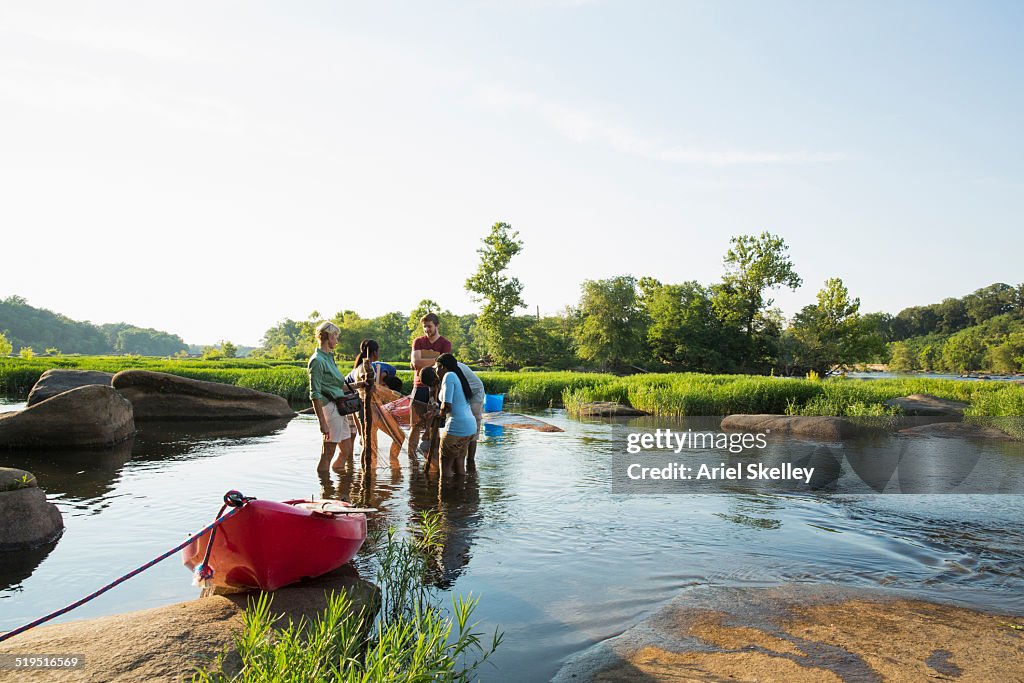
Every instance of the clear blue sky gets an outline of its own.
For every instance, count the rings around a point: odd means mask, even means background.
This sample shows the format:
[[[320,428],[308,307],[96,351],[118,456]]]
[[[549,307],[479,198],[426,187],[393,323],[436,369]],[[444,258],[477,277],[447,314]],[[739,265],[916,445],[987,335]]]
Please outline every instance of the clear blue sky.
[[[277,319],[352,308],[367,316],[411,308],[426,297],[460,313],[475,310],[462,285],[475,266],[479,240],[497,219],[513,223],[526,247],[513,263],[531,311],[553,312],[577,301],[581,280],[628,273],[672,281],[717,281],[729,236],[770,230],[785,237],[805,287],[776,297],[787,315],[810,303],[827,276],[841,276],[866,310],[889,310],[958,296],[995,281],[1021,282],[1024,245],[1024,4],[1012,2],[566,2],[538,0],[451,3],[343,3],[339,2],[6,2],[0,8],[0,223],[3,227],[0,295],[22,294],[33,304],[96,322],[128,321],[180,333],[190,343],[255,343]],[[372,294],[334,284],[344,274],[349,282],[373,281]]]

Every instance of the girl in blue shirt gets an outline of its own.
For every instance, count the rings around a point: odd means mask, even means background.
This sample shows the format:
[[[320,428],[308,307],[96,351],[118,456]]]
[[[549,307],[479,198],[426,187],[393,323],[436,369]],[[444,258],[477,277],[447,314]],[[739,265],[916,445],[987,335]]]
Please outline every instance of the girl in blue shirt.
[[[470,400],[474,395],[467,379],[457,366],[453,371],[442,366],[437,369],[442,380],[440,394],[442,405],[442,419],[450,417],[450,422],[441,443],[440,455],[442,476],[448,479],[454,475],[463,476],[466,472],[466,461],[469,445],[476,433],[476,420],[470,407]]]

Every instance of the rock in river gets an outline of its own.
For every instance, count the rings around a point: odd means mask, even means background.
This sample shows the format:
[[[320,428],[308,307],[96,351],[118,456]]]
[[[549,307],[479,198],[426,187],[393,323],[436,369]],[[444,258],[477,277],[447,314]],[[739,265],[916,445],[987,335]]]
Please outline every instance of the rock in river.
[[[947,438],[961,438],[999,440],[1013,440],[1012,436],[994,427],[982,424],[963,422],[939,422],[902,429],[899,433],[910,436],[925,436]]]
[[[30,392],[27,401],[29,407],[59,394],[81,386],[96,385],[110,386],[114,374],[106,372],[85,370],[59,369],[50,369],[43,373]]]
[[[132,405],[113,388],[99,385],[88,385],[64,392],[21,411],[0,414],[0,448],[20,447],[38,449],[72,446],[89,448],[108,446],[125,440],[135,432]]]
[[[559,683],[598,681],[785,681],[795,683],[829,681],[927,681],[934,680],[1001,681],[1024,680],[1019,618],[917,600],[878,591],[845,589],[837,586],[802,584],[760,589],[701,586],[685,591],[659,611],[622,633],[571,658],[553,680]]]
[[[54,504],[48,502],[42,489],[38,488],[35,476],[31,473],[23,470],[0,467],[0,519],[3,523],[0,527],[0,552],[23,551],[49,543],[60,536],[64,528],[61,514]]]
[[[275,395],[233,385],[185,378],[163,373],[140,370],[126,370],[116,374],[112,381],[114,387],[133,404],[136,420],[255,420],[291,417],[295,415],[285,399]]]
[[[577,414],[581,417],[608,417],[631,416],[643,416],[649,414],[645,412],[624,404],[613,402],[592,402],[580,404],[577,410]]]
[[[197,666],[209,666],[218,654],[228,651],[222,667],[230,675],[239,669],[240,661],[234,646],[234,635],[241,631],[244,612],[253,594],[241,593],[228,596],[215,596],[117,615],[38,627],[0,644],[0,656],[24,653],[75,654],[84,655],[85,663],[81,668],[41,672],[40,680],[70,682],[146,681],[175,683],[190,679]],[[354,610],[366,607],[372,618],[379,606],[379,592],[375,586],[359,578],[349,565],[328,575],[274,592],[271,613],[284,615],[284,621],[317,618],[326,606],[325,592],[347,592]],[[0,670],[0,682],[31,680],[31,674]],[[181,579],[187,581],[187,572],[182,571]]]
[[[884,406],[900,408],[904,415],[927,417],[940,417],[949,418],[951,422],[962,419],[964,409],[968,407],[967,403],[944,399],[928,394],[916,394],[892,399],[885,402]]]
[[[721,429],[731,431],[763,432],[779,436],[796,436],[827,441],[838,441],[855,436],[859,430],[853,423],[838,417],[812,416],[795,416],[764,414],[751,415],[743,414],[726,416],[721,423]]]

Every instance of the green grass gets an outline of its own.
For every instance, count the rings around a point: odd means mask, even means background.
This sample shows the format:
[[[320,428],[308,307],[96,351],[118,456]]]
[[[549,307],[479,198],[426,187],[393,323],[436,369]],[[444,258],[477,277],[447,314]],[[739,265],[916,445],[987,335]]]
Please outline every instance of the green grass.
[[[394,529],[388,531],[386,541],[376,554],[378,569],[374,580],[382,595],[378,614],[355,610],[346,592],[330,595],[327,608],[317,619],[278,626],[266,593],[251,603],[243,618],[243,629],[235,641],[242,667],[235,673],[224,672],[225,652],[213,666],[196,670],[192,683],[305,683],[312,680],[327,683],[369,683],[375,681],[475,681],[477,668],[499,647],[503,636],[497,631],[486,641],[471,620],[479,599],[455,597],[449,610],[442,607],[430,582],[434,561],[441,553],[439,512],[423,514],[411,540],[399,540]]]
[[[505,394],[507,403],[534,407],[563,405],[573,414],[583,402],[612,401],[628,404],[655,415],[673,416],[757,413],[816,415],[878,416],[894,414],[882,405],[887,399],[919,393],[970,403],[969,416],[1024,416],[1024,386],[998,381],[970,381],[908,377],[866,380],[842,379],[810,380],[744,375],[712,375],[692,373],[645,374],[622,377],[607,374],[564,371],[533,372],[479,371],[488,393]],[[235,384],[279,395],[297,403],[306,400],[309,382],[303,361],[260,361],[241,359],[212,361],[122,357],[66,357],[30,359],[0,358],[0,394],[23,399],[42,372],[52,367],[104,370],[114,372],[134,367],[204,380]],[[412,372],[400,369],[399,374],[407,390],[411,387]]]

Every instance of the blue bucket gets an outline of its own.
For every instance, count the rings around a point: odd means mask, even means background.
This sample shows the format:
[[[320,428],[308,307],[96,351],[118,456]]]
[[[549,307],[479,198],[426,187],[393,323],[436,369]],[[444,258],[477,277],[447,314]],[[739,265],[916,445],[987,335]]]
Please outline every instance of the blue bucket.
[[[503,408],[504,394],[498,394],[494,395],[490,394],[485,394],[484,411],[487,412],[501,412]]]

